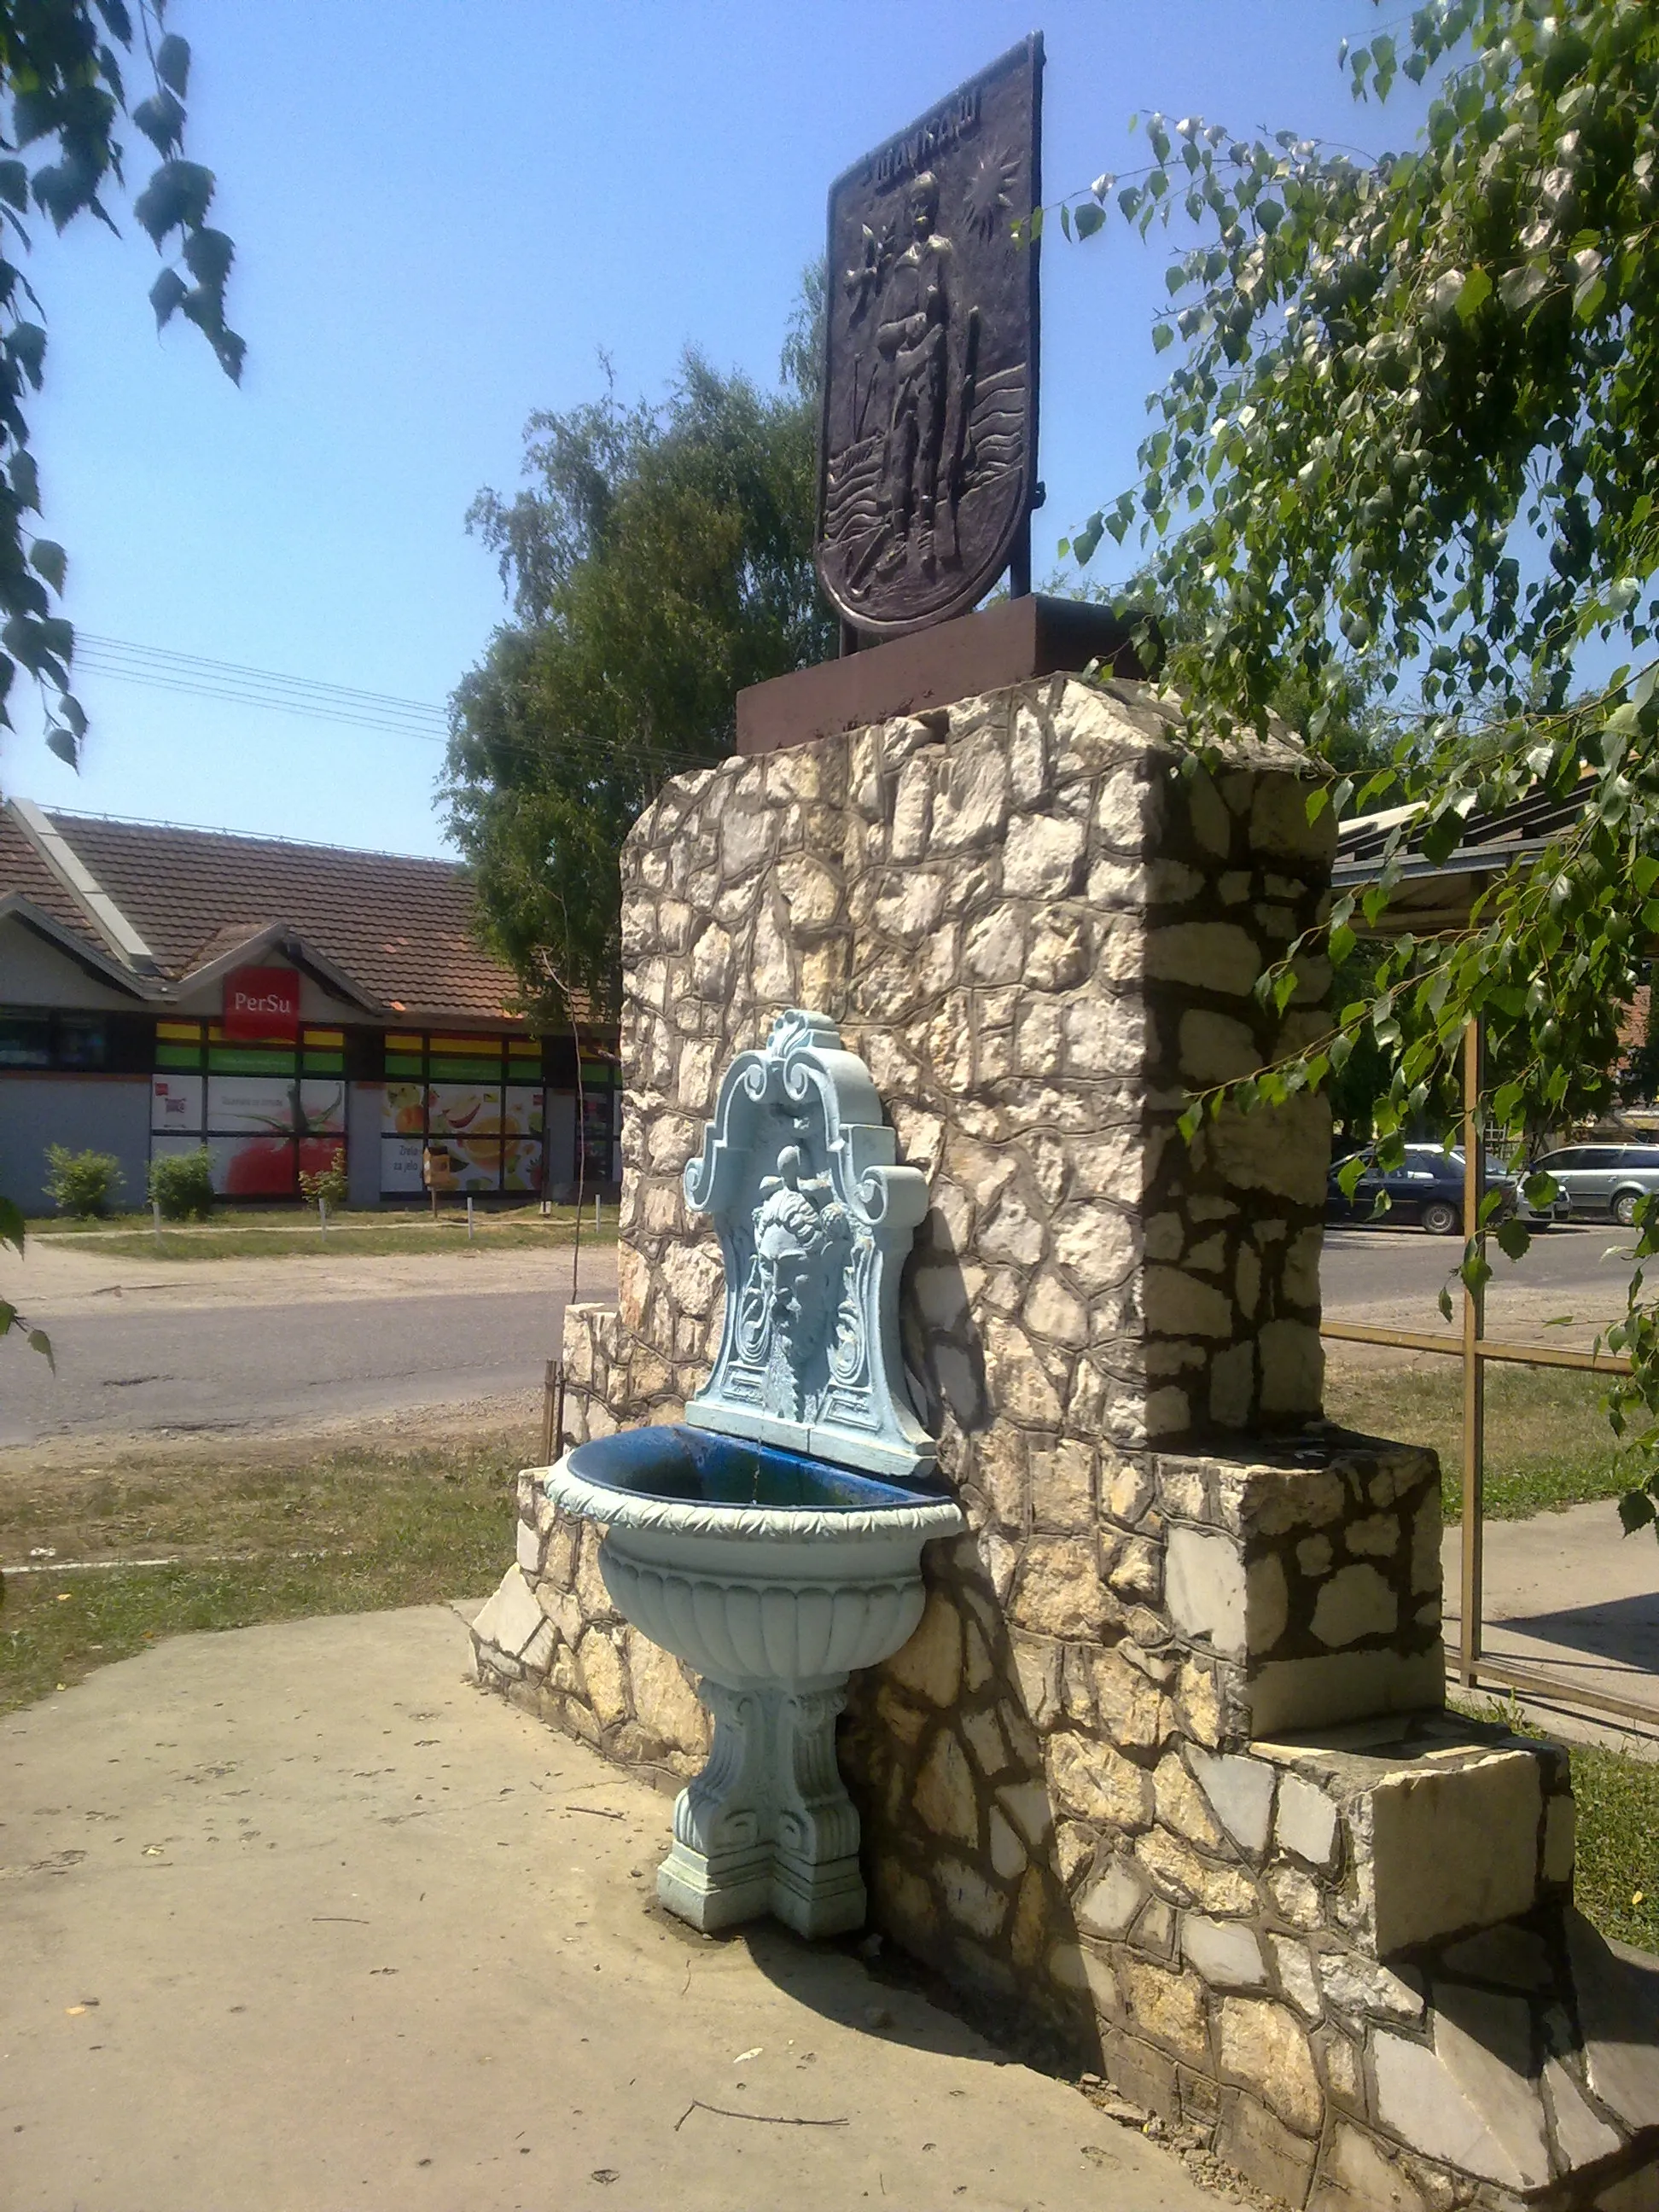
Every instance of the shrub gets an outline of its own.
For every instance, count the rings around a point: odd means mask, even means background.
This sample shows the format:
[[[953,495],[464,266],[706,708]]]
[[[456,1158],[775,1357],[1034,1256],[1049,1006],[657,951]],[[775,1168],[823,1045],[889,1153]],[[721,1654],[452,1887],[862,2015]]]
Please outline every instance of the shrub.
[[[335,1147],[327,1169],[318,1171],[301,1170],[298,1180],[304,1197],[313,1204],[321,1203],[338,1211],[347,1203],[349,1187],[344,1150],[341,1147]]]
[[[163,1218],[170,1220],[207,1219],[214,1205],[210,1158],[205,1145],[189,1152],[158,1158],[150,1162],[147,1192],[151,1203],[158,1207]]]
[[[45,1187],[58,1212],[81,1219],[102,1216],[107,1212],[113,1195],[124,1179],[116,1157],[92,1150],[74,1152],[55,1143],[46,1148],[47,1172]]]

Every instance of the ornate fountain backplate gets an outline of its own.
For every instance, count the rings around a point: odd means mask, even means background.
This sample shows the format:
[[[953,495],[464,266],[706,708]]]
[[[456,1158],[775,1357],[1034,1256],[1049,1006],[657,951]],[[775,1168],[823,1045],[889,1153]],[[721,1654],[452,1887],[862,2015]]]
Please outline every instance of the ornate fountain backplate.
[[[897,1302],[900,1272],[927,1204],[927,1182],[918,1169],[896,1164],[896,1146],[868,1071],[825,1016],[794,1008],[779,1017],[764,1048],[736,1056],[725,1075],[701,1156],[684,1170],[688,1205],[713,1217],[721,1247],[727,1288],[723,1338],[709,1383],[687,1407],[687,1422],[700,1427],[762,1441],[903,1480],[926,1478],[934,1464],[934,1444],[913,1411],[899,1348]]]

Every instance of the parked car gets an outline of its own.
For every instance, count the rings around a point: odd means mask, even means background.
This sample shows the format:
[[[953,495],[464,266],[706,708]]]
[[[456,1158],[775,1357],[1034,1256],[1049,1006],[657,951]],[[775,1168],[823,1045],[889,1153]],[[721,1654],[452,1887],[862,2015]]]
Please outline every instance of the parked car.
[[[1531,1164],[1531,1172],[1548,1174],[1568,1200],[1572,1215],[1580,1218],[1610,1218],[1622,1225],[1631,1225],[1638,1198],[1659,1188],[1659,1146],[1588,1144],[1565,1147],[1544,1154]]]
[[[1373,1218],[1417,1223],[1430,1234],[1450,1235],[1462,1229],[1464,1161],[1461,1148],[1447,1152],[1437,1145],[1407,1145],[1401,1166],[1384,1172],[1376,1167],[1371,1152],[1350,1198],[1343,1193],[1340,1176],[1352,1154],[1333,1163],[1328,1181],[1326,1218],[1328,1222],[1364,1222]],[[1515,1178],[1488,1163],[1487,1188],[1502,1188],[1505,1198],[1496,1212],[1500,1215],[1515,1206],[1516,1194]],[[1377,1200],[1385,1193],[1389,1202],[1385,1212],[1376,1213]]]

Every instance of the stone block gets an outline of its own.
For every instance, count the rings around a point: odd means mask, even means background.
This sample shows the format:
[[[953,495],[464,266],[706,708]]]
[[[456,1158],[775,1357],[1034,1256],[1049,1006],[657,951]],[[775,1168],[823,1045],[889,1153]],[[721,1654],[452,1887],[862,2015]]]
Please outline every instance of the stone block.
[[[1458,1993],[1459,2017],[1437,2009],[1431,2045],[1380,2030],[1372,2041],[1376,2116],[1383,2127],[1413,2151],[1509,2189],[1530,2191],[1550,2179],[1550,2159],[1540,2100],[1530,2078],[1531,2033],[1528,2008],[1522,2000],[1468,1989]]]
[[[1571,1966],[1583,2041],[1586,2079],[1595,2097],[1630,2127],[1650,2127],[1659,2115],[1659,1959],[1607,1942],[1575,1908],[1568,1907],[1565,1916]]]
[[[1048,1769],[1054,1793],[1064,1809],[1076,1817],[1133,1833],[1148,1826],[1152,1812],[1152,1787],[1150,1778],[1112,1747],[1067,1731],[1053,1736],[1048,1744]]]
[[[1243,1991],[1266,1987],[1269,1977],[1260,1937],[1246,1921],[1217,1921],[1193,1912],[1181,1916],[1180,1939],[1182,1955],[1212,1987]]]
[[[1320,1588],[1312,1615],[1311,1630],[1316,1640],[1330,1647],[1344,1647],[1361,1639],[1391,1635],[1398,1625],[1398,1601],[1393,1589],[1374,1566],[1358,1562],[1337,1570]]]
[[[912,1797],[916,1812],[933,1835],[975,1847],[979,1839],[979,1806],[972,1768],[956,1734],[947,1724],[939,1728],[932,1746],[917,1772]]]
[[[1211,2063],[1206,2010],[1201,1989],[1193,1978],[1129,1955],[1122,1959],[1120,1975],[1128,2025],[1141,2036],[1194,2065],[1204,2067]]]
[[[1541,1803],[1537,1759],[1517,1750],[1439,1770],[1424,1767],[1389,1776],[1349,1813],[1349,1823],[1363,1894],[1370,1889],[1374,1944],[1379,1958],[1439,1936],[1485,1927],[1528,1911],[1534,1900]]]
[[[1397,2157],[1389,2155],[1372,2135],[1346,2122],[1338,2122],[1332,2134],[1323,2171],[1309,2202],[1309,2212],[1429,2212],[1429,2206]]]
[[[1291,2009],[1272,2000],[1227,1996],[1219,2003],[1217,2022],[1218,2056],[1223,2076],[1255,2092],[1291,2128],[1308,2136],[1318,2134],[1324,2103],[1305,2028]]]
[[[1275,1839],[1280,1848],[1292,1852],[1322,1871],[1328,1871],[1334,1862],[1340,1836],[1337,1806],[1324,1790],[1296,1775],[1286,1775],[1279,1784]]]
[[[1257,1858],[1265,1852],[1272,1823],[1275,1778],[1274,1769],[1265,1761],[1247,1756],[1216,1755],[1195,1746],[1188,1752],[1193,1771],[1221,1824],[1239,1847]]]
[[[893,1680],[940,1708],[953,1705],[958,1694],[962,1664],[962,1623],[956,1607],[940,1589],[930,1590],[921,1623],[908,1642],[886,1662],[884,1671]]]
[[[628,1717],[629,1704],[626,1677],[620,1653],[608,1634],[600,1628],[590,1628],[581,1639],[576,1655],[590,1704],[601,1726],[610,1728]]]
[[[1185,1526],[1171,1528],[1168,1535],[1165,1571],[1166,1601],[1176,1629],[1195,1639],[1207,1641],[1218,1653],[1243,1657],[1246,1648],[1246,1584],[1243,1562],[1237,1543],[1219,1534]]]
[[[1236,2089],[1224,2094],[1214,2143],[1215,2156],[1271,2196],[1293,2207],[1302,2206],[1306,2197],[1315,2164],[1316,2144],[1290,2130],[1264,2104]]]
[[[549,1632],[546,1617],[524,1578],[522,1569],[516,1563],[507,1571],[495,1592],[475,1617],[471,1626],[476,1645],[492,1646],[516,1661],[537,1640]]]
[[[1086,1932],[1106,1939],[1123,1939],[1144,1905],[1148,1893],[1144,1879],[1130,1862],[1115,1857],[1103,1875],[1079,1896],[1075,1911],[1079,1926]]]

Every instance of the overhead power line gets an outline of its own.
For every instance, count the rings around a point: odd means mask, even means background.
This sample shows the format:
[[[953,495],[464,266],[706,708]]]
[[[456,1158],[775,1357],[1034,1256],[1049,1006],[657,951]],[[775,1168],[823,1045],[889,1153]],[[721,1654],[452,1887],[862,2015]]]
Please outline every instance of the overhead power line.
[[[75,666],[88,672],[147,686],[226,700],[228,703],[258,707],[442,742],[448,728],[444,709],[428,703],[139,644],[82,631],[76,634]]]
[[[221,701],[228,705],[263,709],[434,744],[445,744],[450,726],[446,709],[428,702],[231,663],[76,630],[74,664],[76,672],[152,689]],[[483,740],[491,746],[534,755],[560,754],[595,766],[610,759],[615,749],[608,739],[568,734],[556,745],[501,732]],[[676,770],[707,767],[708,760],[676,749],[658,749],[665,764]]]

